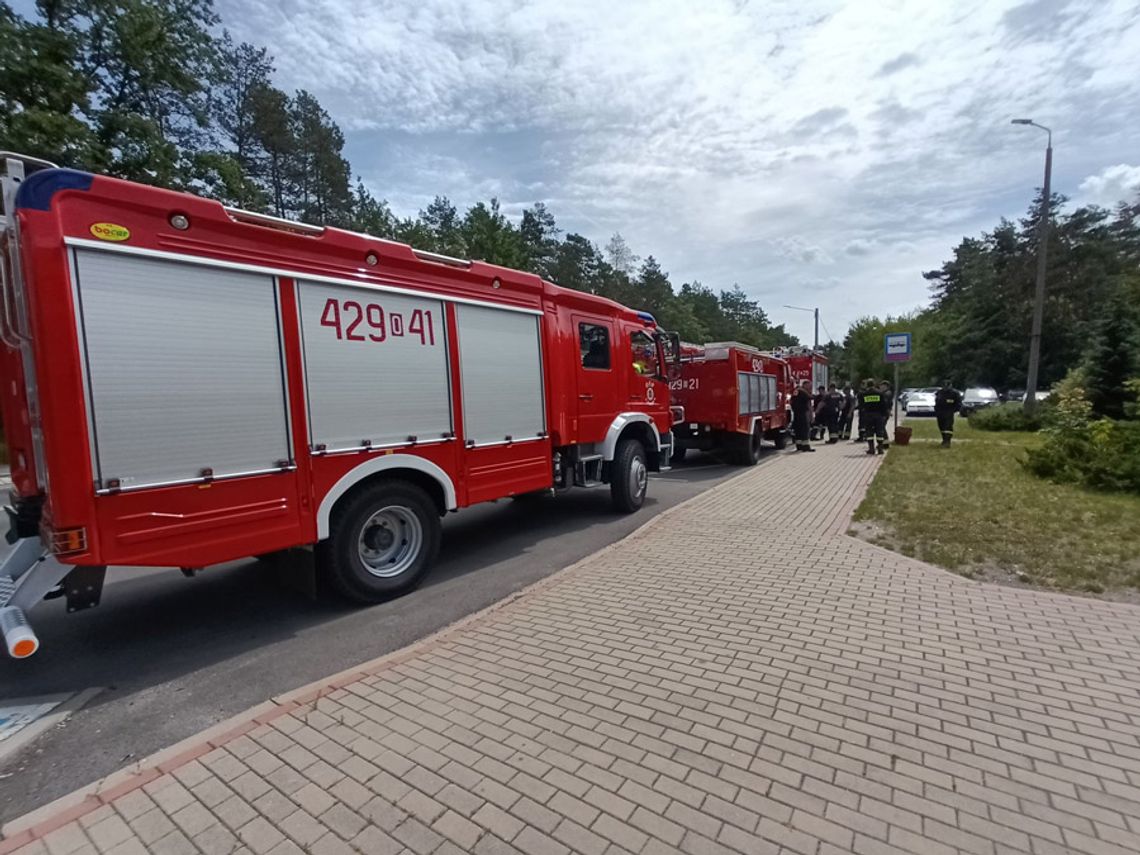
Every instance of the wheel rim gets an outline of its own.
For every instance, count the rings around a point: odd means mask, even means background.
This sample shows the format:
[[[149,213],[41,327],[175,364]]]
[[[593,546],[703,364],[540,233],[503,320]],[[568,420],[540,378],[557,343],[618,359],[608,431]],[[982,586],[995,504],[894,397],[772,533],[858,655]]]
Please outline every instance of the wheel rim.
[[[634,456],[631,465],[631,484],[633,488],[633,498],[639,499],[645,494],[647,487],[648,473],[646,465],[640,456]]]
[[[361,528],[358,538],[358,555],[365,569],[372,575],[382,578],[388,578],[400,575],[412,566],[420,555],[424,541],[423,527],[415,513],[411,509],[398,505],[381,508],[371,515]]]

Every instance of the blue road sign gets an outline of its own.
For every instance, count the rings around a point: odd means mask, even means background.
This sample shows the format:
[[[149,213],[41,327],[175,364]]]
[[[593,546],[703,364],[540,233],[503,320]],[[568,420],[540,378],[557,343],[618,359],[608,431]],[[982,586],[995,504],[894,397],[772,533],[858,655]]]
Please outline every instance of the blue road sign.
[[[889,363],[905,362],[910,361],[912,354],[912,341],[910,333],[893,333],[885,335],[884,347],[885,361]]]

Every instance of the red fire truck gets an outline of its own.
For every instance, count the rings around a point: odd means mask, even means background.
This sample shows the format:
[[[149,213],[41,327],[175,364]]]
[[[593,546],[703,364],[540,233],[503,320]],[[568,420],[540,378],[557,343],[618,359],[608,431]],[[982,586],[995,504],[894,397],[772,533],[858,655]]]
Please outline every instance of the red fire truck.
[[[636,511],[645,498],[648,472],[668,467],[672,446],[665,341],[652,318],[602,298],[556,286],[528,273],[416,250],[406,244],[229,209],[214,201],[48,165],[5,153],[2,288],[0,295],[0,399],[13,479],[9,555],[0,568],[0,620],[9,654],[23,658],[39,647],[24,613],[45,597],[66,596],[69,611],[98,604],[106,565],[157,565],[193,569],[315,544],[317,570],[341,593],[360,602],[375,601],[408,590],[428,568],[440,546],[442,514],[480,502],[542,491],[607,485],[617,509]]]
[[[674,424],[674,462],[683,458],[689,448],[723,452],[739,465],[754,465],[760,459],[762,439],[773,441],[777,448],[785,448],[790,422],[790,396],[793,388],[788,364],[782,359],[737,342],[718,342],[701,345],[682,344],[680,376],[670,381],[673,403],[683,408],[683,421]]]
[[[829,366],[829,360],[823,353],[816,351],[809,347],[799,346],[798,347],[778,348],[772,351],[773,355],[783,359],[789,364],[794,382],[797,386],[805,380],[810,380],[813,395],[821,385],[826,388],[828,384]]]

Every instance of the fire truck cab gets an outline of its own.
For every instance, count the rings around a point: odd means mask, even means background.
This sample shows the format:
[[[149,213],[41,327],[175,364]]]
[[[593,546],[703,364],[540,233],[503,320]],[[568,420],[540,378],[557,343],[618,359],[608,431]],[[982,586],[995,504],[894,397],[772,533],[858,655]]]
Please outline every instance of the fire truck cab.
[[[605,486],[619,511],[636,511],[645,499],[649,472],[668,467],[672,446],[665,338],[652,318],[600,297],[559,287],[529,273],[435,254],[370,236],[230,209],[214,201],[0,154],[4,167],[0,272],[0,402],[13,480],[9,554],[0,567],[0,623],[10,655],[29,656],[39,646],[25,613],[45,597],[64,596],[71,611],[98,604],[106,566],[153,565],[189,569],[296,548],[315,548],[316,568],[342,595],[368,603],[406,591],[422,577],[439,549],[441,515],[473,504],[523,494]]]
[[[772,441],[780,450],[786,446],[790,417],[789,412],[791,385],[788,364],[781,359],[739,342],[715,342],[702,345],[682,344],[680,376],[670,382],[673,403],[683,408],[683,420],[674,425],[674,461],[680,461],[690,449],[725,453],[736,464],[753,466],[760,460],[762,440]]]

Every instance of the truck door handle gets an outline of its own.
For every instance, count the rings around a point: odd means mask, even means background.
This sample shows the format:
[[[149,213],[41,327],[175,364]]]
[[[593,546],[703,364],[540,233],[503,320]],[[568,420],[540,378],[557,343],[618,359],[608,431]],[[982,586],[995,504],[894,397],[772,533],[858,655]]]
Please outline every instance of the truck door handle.
[[[593,400],[592,394],[581,394],[578,396],[580,400],[587,401]]]

